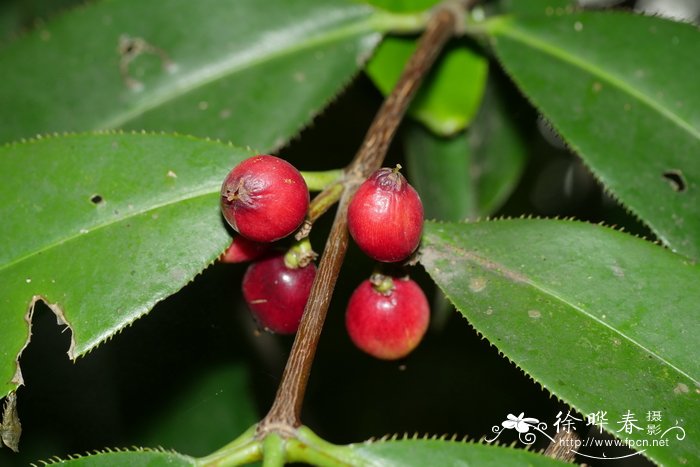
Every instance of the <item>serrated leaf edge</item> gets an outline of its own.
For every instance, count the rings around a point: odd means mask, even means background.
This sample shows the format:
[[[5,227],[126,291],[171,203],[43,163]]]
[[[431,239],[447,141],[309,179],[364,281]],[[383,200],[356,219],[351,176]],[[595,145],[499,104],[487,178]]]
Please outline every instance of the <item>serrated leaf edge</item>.
[[[313,127],[315,120],[327,110],[347,89],[354,80],[362,73],[364,65],[371,59],[383,37],[381,33],[376,33],[375,37],[369,36],[366,40],[369,44],[365,44],[366,52],[359,54],[356,58],[357,69],[343,82],[339,86],[336,92],[326,100],[325,104],[312,112],[309,116],[309,120],[301,125],[290,135],[284,139],[277,140],[273,146],[267,150],[274,152],[278,151],[290,145],[293,141],[297,141],[301,138],[301,134],[306,130]]]
[[[72,326],[65,316],[63,309],[58,303],[51,303],[41,295],[34,295],[25,314],[24,319],[27,324],[27,338],[15,357],[15,373],[10,381],[10,383],[15,385],[15,390],[20,386],[24,386],[24,381],[21,369],[20,359],[22,354],[31,342],[34,309],[37,302],[41,301],[53,312],[57,319],[58,326],[65,326],[62,332],[69,330],[71,334],[69,347],[67,354],[70,360],[74,362],[79,358],[87,355],[102,345],[110,341],[126,329],[132,326],[134,322],[151,312],[156,305],[193,282],[198,277],[207,269],[218,260],[219,256],[225,251],[225,249],[220,252],[199,272],[195,275],[179,289],[170,294],[155,299],[151,305],[144,308],[144,310],[136,315],[130,320],[122,324],[119,328],[95,341],[93,344],[76,353],[77,344],[75,338],[75,334]]]
[[[588,71],[592,75],[598,77],[653,109],[682,128],[694,137],[700,140],[700,130],[696,129],[682,117],[666,109],[654,99],[640,92],[632,85],[626,82],[621,78],[598,67],[566,53],[566,51],[558,48],[556,44],[549,44],[516,28],[498,28],[499,22],[508,21],[508,18],[501,17],[496,23],[495,33],[492,27],[491,32],[493,41],[499,35],[503,35],[544,53],[549,56],[557,58],[580,69]],[[603,14],[608,16],[643,17],[650,18],[648,16],[618,11],[610,11]],[[667,19],[657,18],[658,20],[691,26],[689,23],[674,22]],[[577,12],[559,17],[575,17],[582,14]],[[597,14],[594,12],[587,12],[586,14]]]
[[[464,257],[470,261],[474,262],[487,269],[501,275],[505,278],[518,282],[523,282],[536,289],[574,309],[581,314],[597,322],[634,345],[641,349],[648,354],[653,356],[693,382],[696,386],[700,386],[700,382],[655,352],[638,342],[634,339],[622,333],[607,323],[592,315],[576,305],[565,301],[553,291],[537,283],[530,278],[514,271],[504,270],[497,265],[494,266],[489,260],[457,246],[448,245],[448,247],[463,253]],[[453,303],[452,298],[441,288],[446,297]],[[618,230],[610,229],[617,233],[628,234]],[[573,222],[569,220],[556,220],[560,222]],[[586,222],[579,222],[592,226],[596,225]],[[684,259],[685,257],[678,256],[679,259]],[[601,227],[607,229],[606,225]]]
[[[22,138],[12,141],[0,143],[0,149],[18,146],[28,144],[33,144],[41,142],[45,140],[78,137],[101,136],[140,135],[147,136],[167,136],[175,138],[218,144],[241,150],[245,150],[249,152],[253,155],[255,151],[249,146],[241,147],[229,141],[223,141],[218,138],[201,137],[177,132],[167,131],[135,130],[111,129],[94,130],[74,132],[70,131],[41,133],[29,138]]]
[[[476,328],[467,317],[461,311],[457,310],[457,314],[466,321],[469,327],[483,340],[496,350],[497,354],[508,362],[528,379],[554,399],[577,411],[579,410],[576,406],[567,399],[556,394],[547,386],[544,383],[537,380],[522,367],[517,364],[510,356],[500,349],[481,331]],[[603,223],[603,222],[596,224],[571,218],[564,218],[546,219],[538,216],[526,215],[528,216],[511,217],[487,218],[485,222],[490,222],[509,221],[522,219],[541,220],[553,220],[582,223],[592,225],[597,225],[604,228],[638,238],[641,240],[647,240],[643,237],[633,235]],[[436,224],[472,224],[476,222],[467,220],[458,222],[436,221],[430,221]],[[449,301],[457,309],[451,296],[435,281],[436,285]],[[619,433],[611,431],[607,426],[603,427],[606,432],[615,437],[621,439]],[[645,450],[640,452],[648,459],[653,460]],[[683,372],[677,369],[681,373],[700,386],[694,379]],[[690,260],[686,257],[681,257],[682,259],[689,260],[689,264],[695,264],[695,260]],[[664,245],[657,241],[653,243],[663,248],[667,249]],[[665,360],[660,358],[654,353],[649,352],[663,362],[669,364]],[[421,263],[424,269],[428,272],[427,268]],[[670,364],[668,365],[675,369],[676,367]],[[634,340],[630,340],[632,343],[637,344]],[[639,347],[646,351],[644,346]]]
[[[382,444],[405,441],[440,441],[452,444],[461,444],[485,446],[502,449],[508,449],[528,452],[548,457],[544,455],[545,449],[534,449],[531,445],[523,446],[519,444],[515,440],[510,443],[505,443],[499,440],[492,442],[485,442],[486,434],[479,439],[473,438],[470,439],[468,435],[460,436],[455,433],[451,435],[447,434],[435,434],[414,432],[414,433],[405,432],[386,434],[379,438],[370,438],[362,442],[349,444],[347,447],[356,447]]]
[[[168,294],[154,299],[151,305],[146,307],[129,321],[124,323],[117,329],[107,335],[100,338],[91,345],[76,353],[77,344],[73,328],[59,303],[52,303],[40,294],[36,294],[32,298],[24,315],[24,319],[27,324],[27,336],[23,345],[15,356],[15,372],[10,382],[17,387],[24,385],[20,362],[21,355],[31,342],[34,309],[38,301],[43,302],[56,316],[58,325],[65,326],[64,330],[70,330],[71,335],[69,348],[67,352],[69,359],[74,362],[80,357],[85,356],[129,327],[137,320],[149,313],[157,304],[173,294]],[[221,144],[237,149],[241,149],[229,143],[164,132],[129,131],[115,130],[101,130],[96,131],[77,133],[54,133],[46,135],[39,135],[35,138],[21,140],[0,145],[0,149],[21,145],[39,143],[46,139],[58,139],[66,137],[70,137],[122,135],[171,136],[198,141],[203,141]],[[127,216],[117,219],[116,222],[120,222],[132,217],[178,202],[189,200],[199,196],[207,196],[214,192],[208,192],[195,196],[188,196],[155,206],[151,206],[148,210],[129,213]],[[202,270],[197,273],[179,289],[175,293],[194,281],[199,276],[210,266],[216,262],[219,257],[225,251],[225,247],[209,261]],[[0,267],[0,270],[8,268],[34,254],[26,255]],[[86,234],[80,234],[60,241],[61,244]],[[111,222],[107,224],[101,224],[90,229],[91,232],[115,222]],[[50,244],[48,248],[55,246]],[[40,251],[44,251],[46,247]]]
[[[471,224],[487,222],[495,222],[519,220],[536,220],[549,221],[572,222],[598,226],[620,233],[625,233],[626,235],[640,239],[656,245],[670,251],[659,239],[651,239],[641,234],[632,233],[625,230],[624,226],[619,226],[615,224],[607,224],[604,220],[597,222],[593,222],[571,216],[554,216],[550,217],[533,214],[522,214],[518,216],[511,216],[507,215],[499,216],[480,216],[473,219],[465,219],[457,221],[447,221],[436,219],[426,219],[426,221],[435,224]],[[690,258],[683,256],[684,259],[689,260],[694,264],[696,262]]]
[[[129,448],[123,448],[117,447],[113,448],[107,447],[100,450],[93,450],[88,452],[77,454],[70,454],[63,458],[55,455],[47,460],[40,460],[30,464],[33,467],[43,467],[56,464],[67,461],[75,460],[91,456],[106,455],[120,453],[129,453],[148,452],[170,454],[187,459],[192,459],[194,464],[194,459],[191,458],[174,450],[164,448],[159,446],[154,448],[146,447],[133,446]]]
[[[613,192],[609,186],[604,175],[593,168],[582,155],[580,148],[569,140],[568,133],[562,132],[558,125],[552,122],[546,114],[542,112],[538,100],[523,90],[520,81],[504,63],[500,56],[494,52],[498,38],[499,23],[512,20],[508,15],[492,19],[493,24],[485,29],[490,31],[489,40],[493,55],[511,80],[516,84],[518,89],[521,93],[532,106],[544,115],[550,126],[561,136],[565,146],[581,160],[583,164],[603,188],[604,192],[614,200],[636,219],[649,227],[665,246],[670,246],[670,242],[663,236],[661,231],[645,219],[632,207],[623,202],[620,197]],[[681,118],[674,118],[661,111],[655,101],[639,98],[641,102],[658,112],[688,132],[697,139],[700,139],[700,130],[695,129],[692,125]],[[609,81],[613,86],[635,97],[637,93],[629,93],[624,86],[619,86],[619,79],[612,77],[613,81]],[[606,12],[607,15],[614,14],[622,16],[632,16],[657,17],[653,15],[643,15],[620,12]],[[532,47],[551,56],[558,57],[558,55],[544,52],[548,48],[545,43],[544,48]],[[504,33],[504,35],[516,41],[520,41],[518,34],[514,36]],[[564,14],[558,13],[557,16],[572,16],[582,11]],[[561,60],[573,64],[579,60]],[[688,23],[676,22],[680,24],[693,25]],[[666,18],[658,18],[667,21],[671,21]],[[690,255],[683,255],[694,260]],[[522,42],[529,45],[527,41]],[[597,71],[599,67],[594,67]]]

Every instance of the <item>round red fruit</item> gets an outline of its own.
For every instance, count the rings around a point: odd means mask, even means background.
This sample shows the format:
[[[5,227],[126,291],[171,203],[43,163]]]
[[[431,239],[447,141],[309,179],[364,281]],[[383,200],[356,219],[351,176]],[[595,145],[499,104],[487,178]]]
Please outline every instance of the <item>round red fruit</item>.
[[[309,203],[309,194],[307,186],[299,171],[283,159],[268,155],[258,155],[245,160],[236,166],[227,176],[221,188],[221,208],[225,218],[232,228],[248,239],[259,242],[271,242],[287,236],[297,229],[305,218]]]
[[[398,279],[382,278],[382,283],[378,286],[367,280],[361,283],[351,296],[346,313],[346,328],[353,343],[363,351],[379,359],[392,360],[404,357],[417,347],[426,332],[429,321],[429,307],[427,299],[418,285],[410,279]]]
[[[224,253],[220,256],[219,260],[224,263],[240,263],[254,260],[263,256],[270,250],[270,245],[267,243],[258,243],[239,235],[238,235],[233,238],[231,243]]]
[[[254,263],[249,266],[244,276],[242,286],[244,297],[253,315],[259,324],[267,330],[281,334],[292,334],[297,331],[311,288],[316,272],[316,266],[312,263],[305,267],[291,268],[285,264],[284,255],[278,255]]]
[[[396,262],[404,260],[412,254],[420,242],[424,218],[422,203],[418,194],[399,171],[398,169],[382,168],[375,172],[361,185],[351,201],[348,212],[348,227],[351,235],[361,250],[377,261],[388,262]]]

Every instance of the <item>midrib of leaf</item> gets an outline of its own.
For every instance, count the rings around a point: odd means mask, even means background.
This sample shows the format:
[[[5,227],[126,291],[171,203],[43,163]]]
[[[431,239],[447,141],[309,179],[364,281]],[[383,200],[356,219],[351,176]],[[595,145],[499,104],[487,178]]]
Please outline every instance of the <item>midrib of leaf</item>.
[[[347,26],[329,31],[328,33],[297,42],[293,42],[288,38],[281,42],[286,45],[292,43],[289,47],[276,48],[268,45],[269,42],[279,43],[269,36],[266,41],[261,41],[253,47],[247,49],[243,52],[238,51],[219,62],[200,68],[195,69],[178,79],[161,86],[146,99],[139,101],[137,105],[96,124],[94,129],[111,129],[120,127],[146,112],[197,89],[222,79],[230,75],[250,69],[258,65],[317,46],[327,44],[368,32],[378,32],[375,27],[381,23],[374,21],[371,15],[361,21]],[[304,37],[314,30],[302,22],[291,30],[294,31],[293,37]],[[284,29],[280,34],[286,37],[289,33],[290,29]]]
[[[572,308],[587,317],[604,326],[623,338],[659,360],[700,386],[700,382],[686,373],[664,358],[614,327],[572,303],[568,302],[567,300],[548,288],[534,281],[528,276],[524,276],[518,271],[509,269],[502,264],[499,264],[500,268],[486,268],[495,273],[496,273],[506,280],[513,280],[504,272],[509,271],[521,278],[523,283],[527,284],[563,304]],[[452,249],[460,256],[471,263],[482,266],[489,261],[473,253],[452,245],[447,245],[447,248]],[[453,297],[444,290],[443,291],[453,302]]]
[[[614,332],[628,341],[637,346],[645,352],[653,356],[679,373],[683,375],[692,381],[697,385],[700,385],[700,382],[658,354],[616,328],[572,303],[568,302],[565,298],[561,297],[555,292],[533,281],[527,281],[530,285],[560,302],[569,306],[580,313]]]
[[[545,42],[528,33],[510,25],[514,21],[501,18],[488,22],[486,27],[492,34],[505,36],[520,42],[553,57],[561,60],[595,76],[642,102],[687,132],[694,138],[700,140],[700,130],[695,128],[691,124],[659,102],[637,89],[629,83],[602,69],[590,62],[581,59],[554,44]]]
[[[190,201],[201,197],[213,195],[218,189],[218,185],[214,191],[208,188],[200,188],[199,190],[187,192],[180,196],[159,204],[149,205],[148,207],[132,211],[125,215],[113,218],[107,222],[95,224],[91,227],[86,225],[84,228],[89,232],[74,234],[48,244],[38,249],[13,260],[1,266],[0,267],[0,274],[15,265],[42,253],[79,238],[84,237],[104,228],[117,224],[146,213],[165,207],[183,202]]]

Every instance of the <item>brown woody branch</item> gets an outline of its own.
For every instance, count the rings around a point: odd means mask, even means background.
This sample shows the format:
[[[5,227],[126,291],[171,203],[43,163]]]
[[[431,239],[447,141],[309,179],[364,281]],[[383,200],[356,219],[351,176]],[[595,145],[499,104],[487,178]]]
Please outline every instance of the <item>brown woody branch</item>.
[[[301,425],[300,415],[308,379],[320,336],[335,286],[348,245],[347,212],[349,201],[361,183],[373,172],[381,167],[390,144],[407,109],[422,80],[430,69],[445,44],[459,27],[460,15],[455,2],[448,7],[437,8],[419,41],[417,49],[407,64],[397,84],[380,109],[370,127],[363,143],[352,162],[346,169],[343,183],[344,189],[330,234],[326,244],[302,319],[273,404],[267,415],[258,425],[258,436],[262,438],[268,433],[275,432],[284,437],[293,436],[294,430]]]

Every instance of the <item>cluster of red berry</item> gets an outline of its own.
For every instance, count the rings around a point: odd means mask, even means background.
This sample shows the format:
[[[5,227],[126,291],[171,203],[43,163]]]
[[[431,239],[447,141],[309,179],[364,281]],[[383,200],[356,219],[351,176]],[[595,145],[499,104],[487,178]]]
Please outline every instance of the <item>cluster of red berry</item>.
[[[255,261],[248,268],[243,279],[244,297],[258,323],[267,330],[284,334],[296,333],[316,274],[316,267],[308,255],[301,254],[293,248],[285,253],[272,253],[268,244],[292,234],[304,221],[309,205],[309,193],[306,183],[297,169],[287,162],[274,156],[260,155],[242,161],[226,177],[221,190],[221,207],[225,220],[240,234],[221,258],[226,262]],[[410,353],[420,342],[427,329],[429,318],[429,305],[420,287],[408,277],[398,279],[376,273],[354,291],[348,304],[346,315],[346,327],[353,342],[362,350],[380,359],[398,359]],[[423,208],[418,194],[397,169],[380,168],[361,185],[351,201],[348,210],[348,228],[357,245],[369,256],[380,262],[398,262],[406,260],[416,249],[420,241],[423,223]]]

